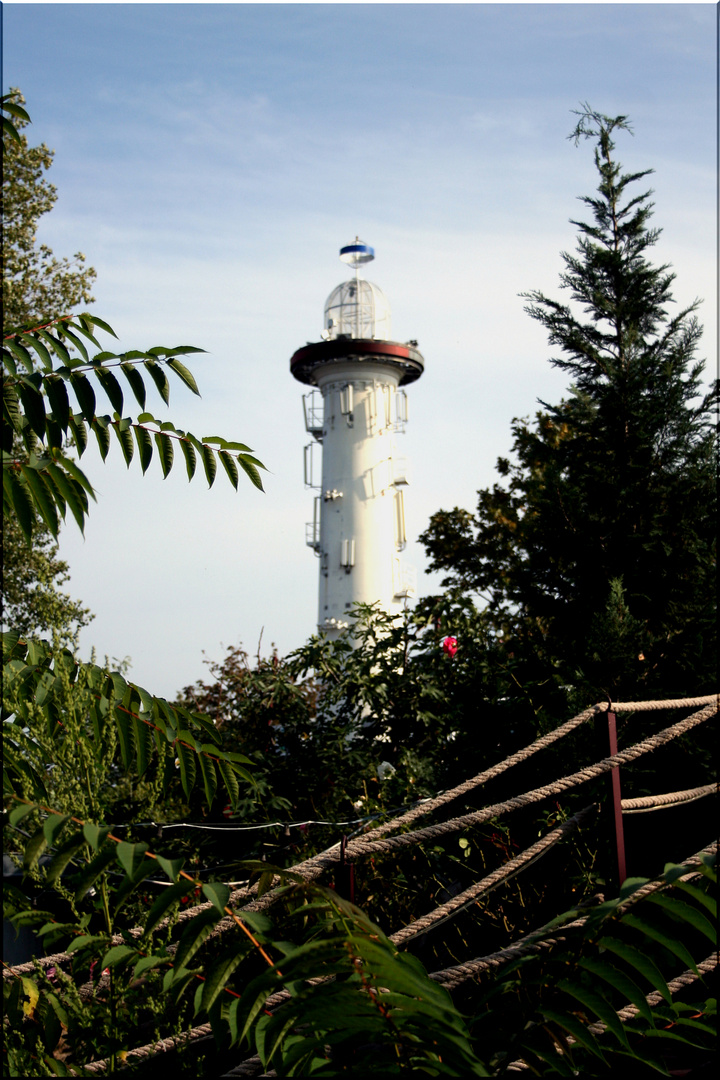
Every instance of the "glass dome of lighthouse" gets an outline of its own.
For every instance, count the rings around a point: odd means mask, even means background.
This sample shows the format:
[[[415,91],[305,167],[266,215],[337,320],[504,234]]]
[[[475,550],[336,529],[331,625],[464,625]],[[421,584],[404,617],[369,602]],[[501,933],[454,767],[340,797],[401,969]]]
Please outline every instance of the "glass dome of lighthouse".
[[[330,294],[325,304],[323,338],[330,340],[345,337],[361,339],[391,340],[391,318],[389,302],[379,287],[359,276],[359,267],[374,259],[374,249],[356,237],[355,242],[340,249],[340,259],[355,269],[355,277],[337,286]]]

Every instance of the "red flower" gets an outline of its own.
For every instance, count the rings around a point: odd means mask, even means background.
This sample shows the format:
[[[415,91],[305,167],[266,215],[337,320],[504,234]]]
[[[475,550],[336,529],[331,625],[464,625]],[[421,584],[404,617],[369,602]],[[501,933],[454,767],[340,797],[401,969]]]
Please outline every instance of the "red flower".
[[[457,639],[453,636],[449,636],[444,639],[442,644],[443,652],[452,659],[457,651]]]

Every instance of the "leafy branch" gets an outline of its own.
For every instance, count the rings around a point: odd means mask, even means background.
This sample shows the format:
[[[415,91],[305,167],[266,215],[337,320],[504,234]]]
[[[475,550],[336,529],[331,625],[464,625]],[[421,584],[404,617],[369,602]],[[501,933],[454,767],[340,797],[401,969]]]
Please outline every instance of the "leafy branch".
[[[138,685],[127,682],[119,671],[108,671],[96,664],[78,662],[69,650],[55,652],[43,641],[22,642],[16,632],[2,634],[4,659],[3,680],[4,760],[3,791],[17,795],[29,790],[36,799],[48,799],[44,750],[28,732],[38,709],[45,721],[45,735],[51,742],[63,740],[63,716],[68,707],[67,687],[80,682],[89,692],[88,703],[88,735],[98,747],[104,745],[106,722],[112,721],[116,729],[122,766],[127,773],[134,767],[139,777],[145,774],[154,755],[165,759],[164,783],[168,784],[173,762],[177,759],[184,795],[188,797],[201,777],[208,808],[212,805],[221,779],[234,807],[240,795],[239,778],[252,785],[255,779],[245,766],[252,764],[246,756],[220,748],[221,738],[212,721],[198,713],[155,697]]]
[[[687,868],[667,863],[663,876],[663,887],[647,892],[647,879],[627,878],[617,898],[604,902],[583,918],[567,923],[579,910],[562,915],[543,928],[548,947],[513,959],[486,987],[477,1013],[476,1028],[479,1048],[488,1047],[488,1057],[499,1068],[519,1059],[540,1075],[596,1075],[600,1063],[603,1070],[620,1069],[627,1058],[664,1073],[662,1043],[668,1040],[702,1049],[715,1034],[713,1026],[686,1017],[683,1013],[695,1011],[674,1002],[668,985],[669,973],[680,964],[698,977],[700,973],[694,957],[709,943],[716,949],[716,902],[710,891],[717,882],[714,857],[702,856],[699,883],[682,880]],[[511,997],[516,1001],[510,1013],[511,1031],[498,1030],[498,1017],[508,1009],[500,1003]],[[497,1053],[498,1035],[508,1049]],[[706,1007],[713,1012],[714,1001]]]
[[[5,94],[0,99],[2,111],[7,112],[9,116],[2,115],[2,128],[3,136],[7,137],[17,144],[21,144],[21,137],[15,125],[9,117],[13,117],[27,123],[31,123],[30,116],[24,108],[12,100],[14,95],[12,94]]]
[[[116,336],[110,326],[95,315],[64,316],[40,326],[22,328],[5,337],[3,350],[3,503],[5,512],[15,514],[28,544],[39,516],[55,538],[68,507],[82,532],[88,510],[88,498],[96,498],[86,474],[62,451],[70,439],[80,458],[85,453],[92,430],[104,461],[109,452],[113,431],[128,467],[137,450],[143,474],[149,466],[156,446],[164,477],[168,476],[174,461],[174,444],[180,446],[189,480],[194,477],[199,455],[209,487],[215,482],[218,460],[233,487],[237,489],[240,469],[258,489],[263,490],[259,469],[265,468],[246,444],[212,436],[201,439],[143,411],[137,420],[122,416],[125,404],[122,386],[112,369],[120,371],[142,411],[147,407],[146,374],[167,405],[170,389],[166,368],[195,394],[200,394],[194,377],[178,356],[204,351],[191,346],[155,347],[145,352],[135,350],[119,354],[100,349],[95,333],[96,327]],[[112,415],[98,414],[93,379],[105,393],[114,411]],[[87,341],[100,350],[92,356],[88,352]]]
[[[47,845],[56,845],[65,827],[70,824],[82,826],[82,834],[74,835],[70,843],[66,841],[47,866],[45,880],[51,882],[59,878],[83,844],[98,853],[106,839],[116,845],[116,857],[134,888],[153,872],[152,860],[164,871],[175,887],[186,881],[195,888],[201,890],[221,916],[228,915],[245,934],[270,966],[274,963],[245,924],[228,906],[230,889],[222,882],[204,883],[182,869],[183,860],[171,860],[150,851],[146,843],[128,843],[112,833],[112,826],[87,822],[42,804],[33,803],[14,794],[11,798],[19,804],[9,813],[9,824],[14,827],[29,814],[38,811],[48,815],[26,845],[24,864],[25,870],[32,870]],[[172,904],[181,898],[176,888],[167,890],[160,896],[149,913],[143,929],[143,936],[147,936]],[[89,890],[95,879],[84,873],[75,896],[77,902]],[[54,920],[45,925],[45,932],[57,935],[58,927]],[[108,860],[100,859],[97,864],[104,868]],[[103,960],[103,968],[109,963],[107,955]],[[76,941],[73,948],[78,949],[80,943]]]

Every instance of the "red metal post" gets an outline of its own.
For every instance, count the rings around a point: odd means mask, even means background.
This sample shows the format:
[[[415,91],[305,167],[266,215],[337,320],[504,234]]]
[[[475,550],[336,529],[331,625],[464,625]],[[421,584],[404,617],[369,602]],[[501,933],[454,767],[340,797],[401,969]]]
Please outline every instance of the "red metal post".
[[[339,865],[335,890],[342,898],[354,903],[355,895],[355,888],[354,865],[346,861],[346,854],[345,854],[348,837],[344,835],[341,842],[341,857]]]
[[[619,886],[622,885],[627,876],[626,869],[624,834],[622,814],[620,776],[619,767],[611,770],[611,785],[617,858]],[[608,711],[607,715],[608,721],[608,731],[610,755],[614,757],[618,753],[616,716],[614,712]]]

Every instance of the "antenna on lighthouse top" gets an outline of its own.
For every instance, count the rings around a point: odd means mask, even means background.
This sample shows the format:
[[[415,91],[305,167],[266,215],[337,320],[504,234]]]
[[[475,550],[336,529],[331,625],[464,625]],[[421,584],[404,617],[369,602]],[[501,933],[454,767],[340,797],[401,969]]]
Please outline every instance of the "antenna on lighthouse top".
[[[375,256],[373,248],[362,241],[356,236],[355,240],[352,244],[344,246],[340,250],[340,260],[354,268],[357,279],[359,267],[373,260]]]
[[[357,236],[352,244],[340,248],[340,260],[354,268],[355,272],[355,318],[354,335],[357,339],[361,336],[360,332],[361,320],[360,315],[361,303],[359,293],[359,272],[360,266],[374,260],[374,249],[362,241]]]

